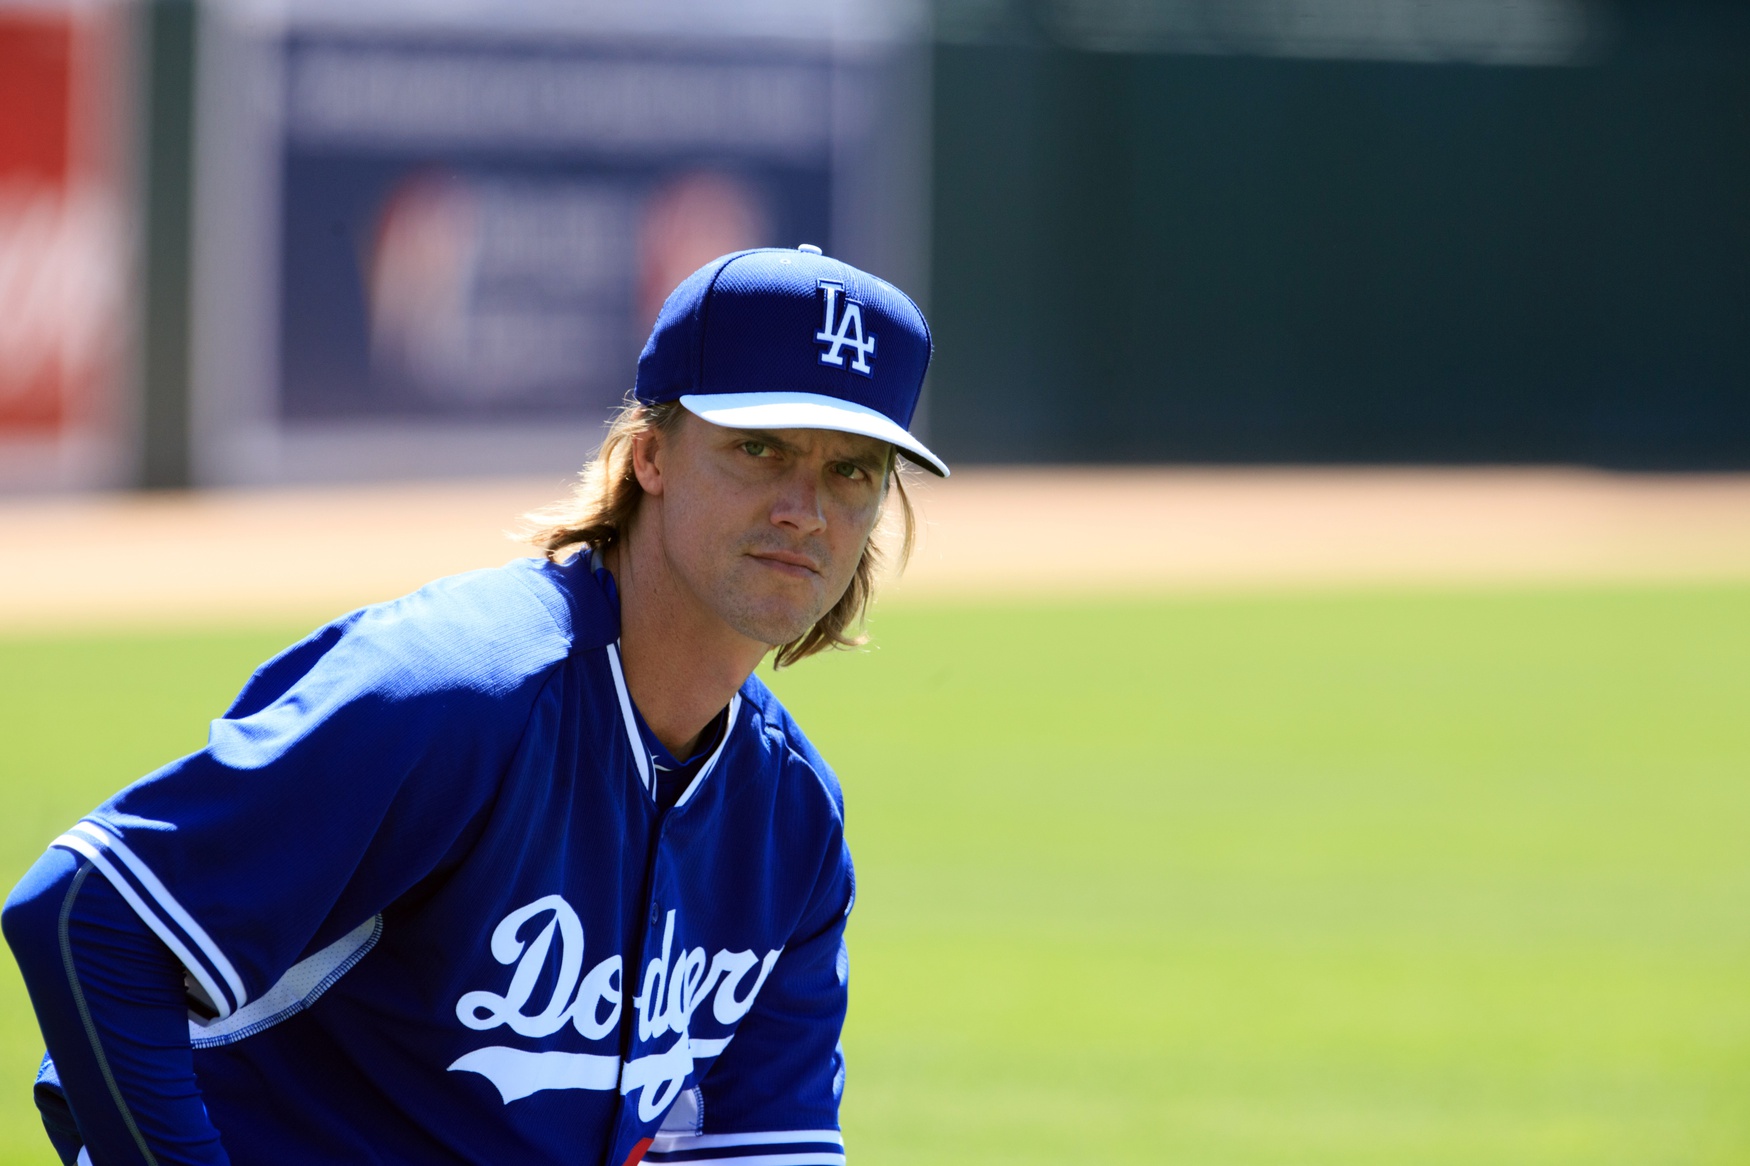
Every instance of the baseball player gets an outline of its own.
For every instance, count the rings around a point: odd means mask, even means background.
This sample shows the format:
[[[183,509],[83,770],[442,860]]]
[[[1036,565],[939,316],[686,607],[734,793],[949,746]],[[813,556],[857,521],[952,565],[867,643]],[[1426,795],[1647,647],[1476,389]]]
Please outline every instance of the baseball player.
[[[246,1164],[638,1163],[839,1164],[847,967],[843,936],[855,889],[835,776],[753,670],[775,647],[779,664],[848,642],[871,592],[874,529],[900,454],[944,476],[947,467],[907,431],[932,349],[924,316],[899,289],[808,247],[735,252],[695,272],[669,296],[639,361],[634,392],[571,501],[543,514],[546,557],[440,580],[411,595],[341,617],[262,666],[211,730],[207,746],[126,788],[57,838],[8,899],[3,921],[48,1044],[35,1089],[49,1137],[64,1162]]]

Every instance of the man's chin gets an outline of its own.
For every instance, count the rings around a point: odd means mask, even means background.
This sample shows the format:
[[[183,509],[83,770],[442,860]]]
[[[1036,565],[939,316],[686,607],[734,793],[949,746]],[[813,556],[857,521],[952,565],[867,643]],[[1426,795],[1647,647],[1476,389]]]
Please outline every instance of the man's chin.
[[[808,581],[774,577],[760,569],[718,580],[717,590],[709,597],[719,615],[739,634],[769,645],[789,643],[807,632],[832,604],[824,602],[822,581],[818,579]]]
[[[739,634],[749,639],[775,647],[794,641],[807,633],[824,613],[809,608],[805,610],[789,605],[773,605],[768,607],[757,607],[724,614],[727,623]]]
[[[774,648],[779,647],[802,637],[813,627],[816,620],[811,619],[806,621],[762,621],[737,630],[743,635]]]

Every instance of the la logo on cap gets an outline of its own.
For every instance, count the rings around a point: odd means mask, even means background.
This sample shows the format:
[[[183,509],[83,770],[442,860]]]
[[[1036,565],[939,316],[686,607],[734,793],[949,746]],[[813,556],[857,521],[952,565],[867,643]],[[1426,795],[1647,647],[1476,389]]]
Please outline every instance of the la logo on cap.
[[[848,369],[864,376],[872,376],[872,367],[869,362],[875,353],[876,335],[864,333],[861,303],[845,296],[842,284],[824,279],[817,282],[824,299],[824,319],[822,327],[813,337],[816,343],[828,346],[819,356],[820,363],[845,368],[844,348],[850,347],[856,353]],[[838,306],[842,299],[843,308],[841,313]]]
[[[639,359],[633,397],[647,406],[674,401],[703,422],[731,429],[821,429],[859,435],[887,443],[917,465],[945,478],[949,467],[909,430],[932,354],[930,329],[916,303],[896,286],[804,244],[796,248],[758,248],[726,254],[690,274],[667,298]]]

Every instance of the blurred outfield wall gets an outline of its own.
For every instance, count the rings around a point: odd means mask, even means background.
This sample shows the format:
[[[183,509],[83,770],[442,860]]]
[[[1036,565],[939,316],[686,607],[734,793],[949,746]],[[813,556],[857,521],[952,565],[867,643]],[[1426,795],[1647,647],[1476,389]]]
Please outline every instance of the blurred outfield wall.
[[[625,387],[655,303],[695,263],[736,246],[812,241],[926,296],[939,347],[919,425],[955,462],[1576,463],[1626,468],[1736,469],[1750,462],[1750,10],[1721,0],[943,0],[590,1],[224,0],[0,0],[0,487],[228,484],[568,470]]]
[[[933,377],[932,439],[951,461],[1574,462],[1619,467],[1750,467],[1750,4],[1676,0],[943,0],[936,13],[933,300],[940,355]]]

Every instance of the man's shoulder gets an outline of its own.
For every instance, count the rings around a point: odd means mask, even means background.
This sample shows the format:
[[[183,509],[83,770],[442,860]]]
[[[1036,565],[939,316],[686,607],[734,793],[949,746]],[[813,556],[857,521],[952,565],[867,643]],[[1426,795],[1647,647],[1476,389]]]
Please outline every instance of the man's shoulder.
[[[495,647],[496,653],[511,661],[526,656],[537,660],[610,643],[618,636],[618,617],[585,567],[574,560],[560,565],[537,558],[520,558],[501,566],[441,578],[402,598],[364,610],[377,618],[383,633],[440,638],[458,649],[484,643]]]
[[[751,712],[749,728],[762,734],[768,755],[779,779],[806,800],[820,804],[835,818],[842,821],[844,809],[843,793],[836,774],[778,698],[755,674],[750,676],[739,693]]]
[[[403,661],[415,673],[458,679],[473,676],[488,684],[541,670],[570,652],[573,628],[561,594],[530,560],[519,560],[504,566],[440,578],[409,594],[362,610],[348,633]]]
[[[618,622],[598,592],[581,587],[568,566],[523,558],[503,566],[441,578],[409,594],[360,609],[328,624],[262,667],[254,679],[275,694],[322,662],[328,672],[338,668],[350,677],[347,687],[388,690],[405,698],[423,693],[469,691],[499,696],[526,687],[576,650],[612,642]]]

